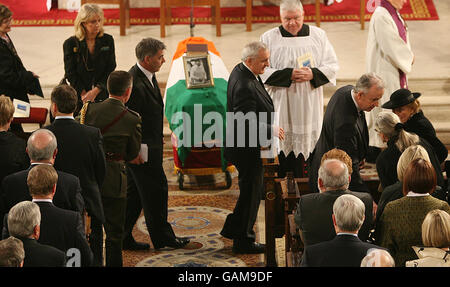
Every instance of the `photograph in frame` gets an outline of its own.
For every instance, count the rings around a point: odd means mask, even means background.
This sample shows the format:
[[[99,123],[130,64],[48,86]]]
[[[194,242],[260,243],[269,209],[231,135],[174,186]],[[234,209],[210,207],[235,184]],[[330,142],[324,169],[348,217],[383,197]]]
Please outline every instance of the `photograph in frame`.
[[[214,87],[214,81],[210,62],[210,58],[208,54],[204,54],[206,55],[183,56],[183,60],[185,73],[186,83],[187,88],[190,89],[209,87]]]

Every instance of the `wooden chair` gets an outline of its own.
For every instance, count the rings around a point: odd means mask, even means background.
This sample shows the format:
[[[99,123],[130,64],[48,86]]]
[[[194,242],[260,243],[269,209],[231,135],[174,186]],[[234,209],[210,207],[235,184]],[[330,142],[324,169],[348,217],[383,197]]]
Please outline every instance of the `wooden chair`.
[[[130,28],[130,22],[129,11],[130,9],[129,0],[81,0],[81,5],[88,3],[95,4],[115,4],[119,5],[120,15],[120,35],[125,37],[126,33],[126,28]]]
[[[189,0],[160,0],[160,34],[161,38],[164,38],[166,34],[165,31],[165,25],[171,25],[171,7],[190,7],[193,3]],[[194,6],[211,6],[212,24],[216,24],[216,36],[221,37],[221,21],[220,0],[194,0]]]
[[[252,0],[246,0],[246,30],[251,32],[252,28]],[[365,20],[364,22],[365,16],[365,0],[360,0],[360,18],[361,30],[364,30]],[[320,28],[320,0],[316,0],[315,3],[315,12],[316,26]]]

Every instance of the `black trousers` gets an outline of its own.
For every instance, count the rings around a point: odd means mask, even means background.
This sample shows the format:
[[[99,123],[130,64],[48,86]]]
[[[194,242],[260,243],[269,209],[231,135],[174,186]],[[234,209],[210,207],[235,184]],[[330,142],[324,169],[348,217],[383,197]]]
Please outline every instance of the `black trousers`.
[[[240,194],[233,212],[227,216],[225,223],[221,232],[221,235],[227,238],[240,241],[253,242],[255,241],[255,233],[253,229],[256,219],[263,191],[263,180],[264,172],[261,159],[259,157],[252,159],[243,157],[232,161],[239,173],[238,180],[239,184]]]
[[[163,169],[162,165],[152,166],[147,163],[139,165],[131,164],[127,165],[127,178],[128,182],[127,191],[127,202],[125,228],[125,237],[131,236],[132,230],[143,208],[147,228],[152,242],[155,248],[157,248],[167,242],[175,239],[175,235],[171,226],[167,221],[168,213],[168,188],[167,179]]]
[[[124,234],[124,229],[126,209],[127,202],[126,198],[122,198],[102,197],[102,200],[105,217],[105,223],[103,224],[106,235],[105,243],[106,251],[106,267],[123,267],[122,252],[122,242]],[[92,228],[91,236],[92,240],[91,244],[91,248],[94,254],[94,266],[101,266],[103,262],[103,232],[101,223],[97,220],[91,218],[91,230]]]

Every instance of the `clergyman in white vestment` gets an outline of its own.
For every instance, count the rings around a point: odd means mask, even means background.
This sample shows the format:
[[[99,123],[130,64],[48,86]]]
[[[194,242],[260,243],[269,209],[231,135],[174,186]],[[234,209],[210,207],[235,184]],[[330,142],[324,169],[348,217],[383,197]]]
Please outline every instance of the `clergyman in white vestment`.
[[[321,132],[323,116],[323,85],[328,84],[336,85],[336,74],[339,68],[337,58],[332,46],[323,30],[314,26],[303,24],[304,14],[302,4],[297,0],[283,0],[280,5],[280,16],[282,25],[265,32],[261,37],[261,41],[267,45],[270,51],[270,65],[261,77],[273,101],[276,114],[275,125],[282,127],[285,132],[285,138],[283,142],[277,142],[278,156],[280,164],[279,177],[284,177],[286,171],[293,171],[295,177],[302,177],[302,166],[303,160],[308,158],[314,149]]]

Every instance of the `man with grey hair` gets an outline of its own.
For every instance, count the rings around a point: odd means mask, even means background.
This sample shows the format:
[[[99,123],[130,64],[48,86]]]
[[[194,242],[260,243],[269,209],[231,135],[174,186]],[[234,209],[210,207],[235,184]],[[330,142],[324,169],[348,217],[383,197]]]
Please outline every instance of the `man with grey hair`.
[[[163,131],[164,105],[161,92],[155,76],[165,61],[164,54],[166,47],[164,43],[154,38],[144,38],[137,45],[135,50],[137,62],[129,71],[133,78],[132,92],[127,105],[130,109],[140,114],[142,121],[142,146],[146,146],[148,158],[145,162],[142,155],[138,156],[137,160],[127,164],[128,184],[126,220],[124,230],[125,237],[123,243],[123,250],[142,250],[149,249],[149,244],[136,242],[132,235],[132,230],[143,208],[146,225],[154,248],[158,249],[168,247],[177,249],[186,246],[190,239],[176,236],[171,225],[167,220],[168,212],[168,182],[162,165],[163,159]]]
[[[261,37],[261,41],[267,45],[270,51],[270,65],[261,76],[274,103],[274,108],[278,113],[274,123],[284,128],[286,135],[285,141],[281,142],[278,148],[279,169],[278,176],[284,178],[287,171],[293,171],[296,178],[305,176],[304,162],[311,154],[319,137],[322,126],[323,112],[323,86],[327,84],[336,85],[336,75],[339,68],[337,58],[333,48],[324,30],[317,27],[304,24],[304,13],[302,3],[298,0],[282,0],[280,4],[280,12],[281,26],[266,31]]]
[[[294,218],[299,230],[301,238],[305,246],[327,241],[332,240],[336,235],[331,216],[333,209],[333,205],[337,198],[345,194],[351,194],[357,197],[364,202],[365,208],[365,217],[364,222],[358,233],[358,237],[363,241],[367,241],[373,221],[372,209],[373,211],[373,200],[370,194],[361,192],[353,192],[348,190],[350,179],[347,165],[336,159],[328,159],[324,161],[319,169],[318,186],[320,193],[311,193],[300,197],[298,205],[296,209]]]
[[[25,256],[25,252],[24,250],[22,241],[12,236],[0,241],[0,267],[23,267],[24,260]]]
[[[311,191],[317,192],[317,177],[322,155],[333,148],[337,148],[345,151],[352,158],[352,168],[351,181],[348,188],[353,191],[370,192],[360,175],[360,169],[364,164],[364,162],[368,148],[368,131],[364,111],[369,111],[378,105],[384,91],[384,85],[382,79],[372,72],[361,76],[358,80],[355,86],[349,85],[339,88],[330,99],[325,112],[321,134],[313,153],[309,160],[309,183]]]
[[[31,169],[39,165],[54,165],[58,150],[56,137],[50,130],[44,129],[37,129],[28,139],[26,151],[29,156],[31,165],[26,169],[12,174],[4,178],[1,185],[0,198],[4,207],[3,214],[9,211],[11,207],[20,202],[26,200],[31,200],[27,183],[27,177]],[[57,171],[58,177],[57,188],[53,202],[57,207],[78,212],[83,216],[85,207],[84,200],[81,193],[81,188],[79,180],[76,176],[62,171]]]
[[[24,267],[64,267],[66,259],[64,252],[52,246],[39,243],[41,215],[39,207],[36,203],[29,201],[22,201],[12,207],[8,215],[7,219],[9,234],[21,240],[25,252]]]
[[[332,216],[333,223],[336,233],[336,237],[332,240],[308,246],[306,246],[302,257],[301,266],[304,267],[359,267],[362,259],[366,256],[368,249],[381,247],[361,241],[357,235],[363,223],[365,215],[365,205],[360,199],[353,195],[349,194],[344,194],[337,198],[333,205],[333,212]]]
[[[264,43],[258,42],[252,42],[245,46],[242,53],[242,62],[235,66],[229,78],[227,92],[227,107],[228,113],[233,113],[233,121],[227,122],[227,136],[225,146],[225,158],[234,164],[239,173],[239,186],[240,194],[233,212],[227,216],[221,235],[233,240],[233,253],[264,253],[265,245],[255,242],[255,233],[253,229],[263,191],[263,169],[261,157],[261,147],[267,146],[267,140],[264,144],[260,138],[270,139],[274,136],[284,139],[284,130],[272,124],[272,115],[274,111],[272,101],[265,89],[259,75],[263,74],[265,69],[269,64],[269,51]],[[244,115],[248,120],[237,120],[239,113]],[[264,131],[266,136],[260,136]]]

